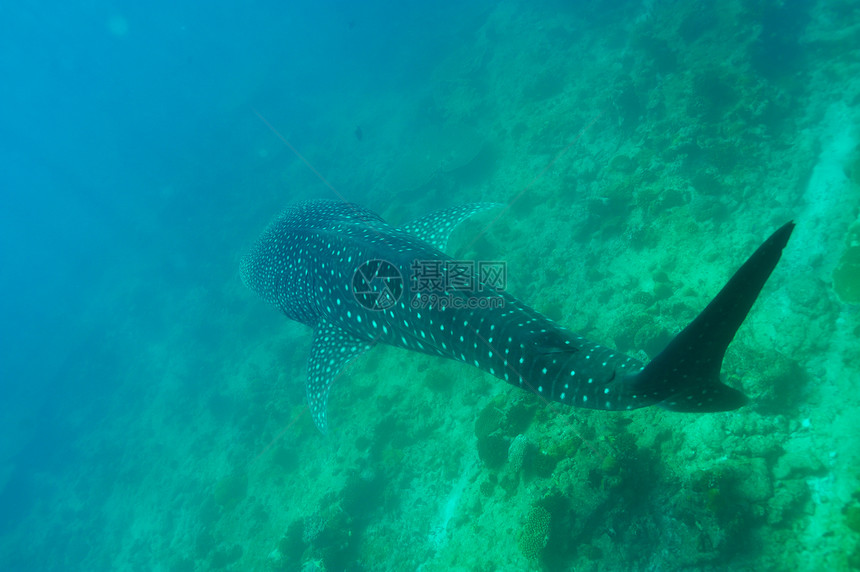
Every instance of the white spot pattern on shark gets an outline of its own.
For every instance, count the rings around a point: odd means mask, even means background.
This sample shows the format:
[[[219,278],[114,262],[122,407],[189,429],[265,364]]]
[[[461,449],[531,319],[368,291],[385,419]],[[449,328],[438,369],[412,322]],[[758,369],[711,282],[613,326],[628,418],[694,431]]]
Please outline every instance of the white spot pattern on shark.
[[[560,326],[513,297],[477,282],[471,290],[445,290],[444,295],[465,299],[493,296],[503,300],[499,306],[414,307],[408,279],[398,299],[395,273],[408,278],[415,261],[451,261],[442,251],[454,226],[472,214],[496,206],[488,202],[466,205],[430,214],[400,228],[388,224],[376,214],[358,205],[332,201],[310,201],[291,206],[271,223],[241,264],[242,282],[291,319],[315,328],[308,368],[307,395],[314,422],[323,433],[327,428],[326,405],[334,377],[349,361],[378,342],[468,363],[502,380],[567,405],[607,410],[628,410],[656,404],[675,411],[704,412],[732,410],[742,406],[748,399],[740,392],[721,383],[719,376],[723,355],[779,259],[794,226],[791,221],[776,231],[744,264],[702,313],[648,364],[590,341]],[[384,306],[369,308],[353,295],[356,272],[365,264],[379,284],[362,295]]]

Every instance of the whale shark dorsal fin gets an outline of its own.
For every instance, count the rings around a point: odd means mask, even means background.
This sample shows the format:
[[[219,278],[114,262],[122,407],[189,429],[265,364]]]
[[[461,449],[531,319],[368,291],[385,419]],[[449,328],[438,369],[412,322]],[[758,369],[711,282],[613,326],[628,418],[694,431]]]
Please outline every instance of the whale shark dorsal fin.
[[[306,386],[308,403],[314,423],[323,434],[327,433],[327,402],[334,379],[346,364],[354,358],[371,348],[373,344],[355,337],[324,319],[315,326],[311,349],[307,367],[307,382]]]
[[[450,235],[456,226],[476,213],[503,206],[502,203],[480,202],[478,203],[469,203],[446,209],[438,210],[401,226],[402,230],[430,244],[437,249],[445,252]]]

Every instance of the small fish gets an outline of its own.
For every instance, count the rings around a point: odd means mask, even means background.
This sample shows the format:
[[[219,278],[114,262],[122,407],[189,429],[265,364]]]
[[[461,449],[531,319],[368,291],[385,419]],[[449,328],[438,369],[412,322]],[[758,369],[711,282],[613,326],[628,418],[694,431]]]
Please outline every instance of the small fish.
[[[360,141],[363,140],[363,132],[360,126],[355,129],[355,134],[356,138]]]
[[[795,225],[791,221],[780,227],[752,254],[711,302],[660,354],[647,364],[605,346],[590,341],[562,327],[473,272],[453,276],[456,263],[443,252],[453,227],[473,214],[497,206],[489,203],[470,204],[437,212],[398,228],[387,223],[376,214],[355,204],[331,201],[309,201],[290,207],[272,222],[240,264],[243,283],[290,318],[314,328],[313,339],[308,365],[307,396],[314,423],[324,434],[327,430],[326,405],[335,376],[352,359],[380,343],[465,362],[511,384],[566,405],[601,410],[628,410],[655,405],[674,411],[693,412],[729,411],[743,406],[749,398],[720,381],[720,370],[725,351],[779,260]],[[427,293],[416,285],[413,274],[421,265],[438,270],[436,299],[447,303],[426,305]]]

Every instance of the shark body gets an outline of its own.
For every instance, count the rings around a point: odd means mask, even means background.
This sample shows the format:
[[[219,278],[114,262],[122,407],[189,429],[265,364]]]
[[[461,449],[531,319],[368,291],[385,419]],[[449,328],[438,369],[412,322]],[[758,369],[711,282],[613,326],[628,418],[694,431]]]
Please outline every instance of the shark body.
[[[567,405],[603,410],[629,410],[657,404],[673,411],[710,412],[733,410],[747,403],[747,396],[719,381],[723,355],[777,263],[793,229],[792,221],[781,227],[755,251],[705,309],[648,364],[577,335],[554,322],[512,296],[485,283],[476,274],[463,276],[452,287],[450,259],[444,252],[450,232],[462,220],[493,205],[471,204],[434,213],[399,228],[387,223],[374,213],[355,204],[331,201],[309,201],[292,206],[273,221],[241,263],[242,282],[291,319],[313,327],[313,341],[308,364],[307,397],[314,422],[323,433],[327,430],[326,404],[335,376],[350,360],[380,343],[466,362],[506,382]],[[444,297],[445,305],[427,304],[427,296],[411,279],[419,263],[440,271],[442,289],[434,294],[433,301]]]

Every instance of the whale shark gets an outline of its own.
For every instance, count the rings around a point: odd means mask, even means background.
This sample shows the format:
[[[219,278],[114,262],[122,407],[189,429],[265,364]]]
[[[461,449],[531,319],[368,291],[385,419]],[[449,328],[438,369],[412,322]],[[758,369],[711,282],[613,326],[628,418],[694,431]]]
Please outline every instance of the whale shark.
[[[749,401],[744,393],[721,382],[720,371],[725,352],[777,264],[795,225],[786,222],[759,246],[704,309],[660,353],[647,363],[571,332],[503,290],[504,266],[481,267],[481,261],[457,261],[444,253],[451,231],[462,221],[479,212],[499,206],[493,203],[473,203],[435,212],[397,228],[362,206],[341,201],[315,200],[294,204],[281,213],[265,230],[241,262],[241,276],[245,285],[288,317],[314,329],[306,380],[307,399],[314,423],[325,434],[328,427],[326,407],[334,379],[348,362],[380,343],[464,362],[508,383],[569,406],[601,410],[629,410],[655,405],[677,412],[718,412],[738,409]]]

